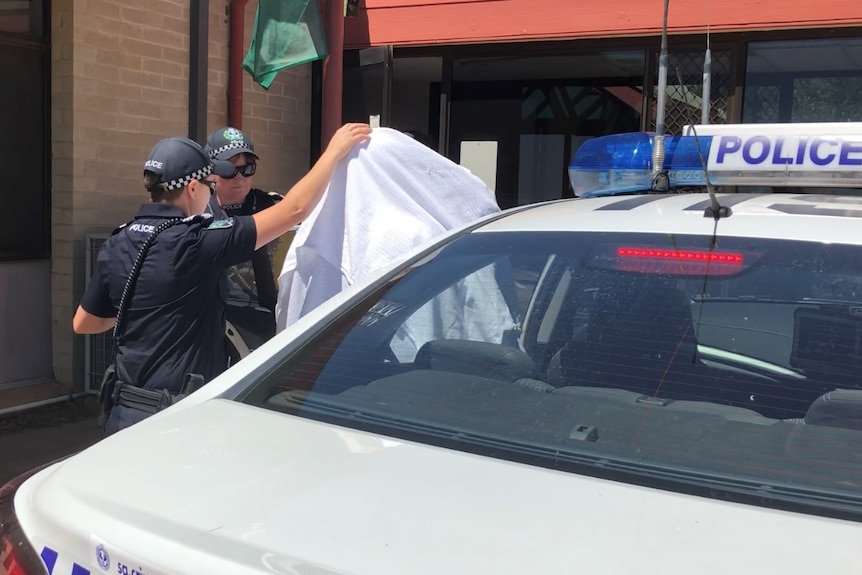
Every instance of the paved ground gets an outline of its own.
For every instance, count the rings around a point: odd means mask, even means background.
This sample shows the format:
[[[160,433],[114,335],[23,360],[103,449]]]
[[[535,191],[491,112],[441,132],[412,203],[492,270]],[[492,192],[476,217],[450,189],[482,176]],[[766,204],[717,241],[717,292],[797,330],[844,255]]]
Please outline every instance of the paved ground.
[[[81,450],[96,442],[102,437],[102,432],[96,427],[97,403],[95,398],[89,396],[78,400],[57,404],[0,417],[0,485],[17,475],[35,467]]]

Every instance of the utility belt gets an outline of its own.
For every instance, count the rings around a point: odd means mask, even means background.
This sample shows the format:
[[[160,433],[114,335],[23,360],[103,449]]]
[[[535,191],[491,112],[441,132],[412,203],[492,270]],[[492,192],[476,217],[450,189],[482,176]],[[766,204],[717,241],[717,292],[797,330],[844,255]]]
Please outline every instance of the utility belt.
[[[204,377],[198,374],[187,374],[184,379],[180,394],[173,394],[164,389],[158,390],[152,390],[124,383],[117,378],[114,364],[106,370],[100,389],[99,396],[101,411],[98,421],[99,427],[104,430],[112,409],[116,405],[139,410],[150,414],[154,414],[176,403],[201,387],[204,383]]]

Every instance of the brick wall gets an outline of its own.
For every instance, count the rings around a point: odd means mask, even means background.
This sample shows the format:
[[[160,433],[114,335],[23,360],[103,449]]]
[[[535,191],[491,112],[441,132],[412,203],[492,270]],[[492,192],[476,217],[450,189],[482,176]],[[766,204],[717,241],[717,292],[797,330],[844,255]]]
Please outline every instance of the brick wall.
[[[74,187],[73,166],[72,103],[73,73],[72,49],[73,41],[72,27],[73,13],[72,0],[53,0],[52,7],[51,105],[52,109],[52,244],[52,341],[54,376],[60,382],[71,384],[73,380],[73,354],[75,341],[71,335],[70,320],[73,303],[74,271],[74,257],[76,253],[72,191]]]
[[[151,146],[161,137],[188,134],[189,0],[52,0],[52,178],[52,298],[54,375],[58,381],[79,386],[83,378],[83,337],[71,334],[71,319],[85,287],[85,240],[88,233],[105,233],[131,217],[147,196],[141,185],[142,164]],[[260,187],[284,191],[307,170],[310,117],[310,65],[281,73],[268,92],[253,84],[245,74],[244,128],[250,132],[263,159],[254,183]],[[228,0],[210,0],[208,130],[227,123]],[[257,1],[247,3],[245,50],[249,41]]]
[[[242,129],[250,134],[261,159],[254,181],[255,187],[285,193],[308,169],[311,116],[310,106],[311,65],[303,65],[280,73],[267,91],[254,83],[250,75],[243,73],[244,95]],[[211,0],[211,11],[209,49],[209,68],[208,131],[227,124],[227,93],[228,39],[227,0]],[[253,0],[246,4],[244,56],[251,39],[257,2]]]

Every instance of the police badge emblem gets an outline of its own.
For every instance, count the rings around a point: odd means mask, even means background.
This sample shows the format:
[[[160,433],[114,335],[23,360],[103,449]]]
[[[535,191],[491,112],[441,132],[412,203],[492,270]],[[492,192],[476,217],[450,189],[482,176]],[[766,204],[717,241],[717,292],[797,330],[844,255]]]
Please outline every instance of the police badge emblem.
[[[226,140],[231,141],[243,140],[244,136],[242,132],[234,128],[228,128],[223,132],[223,136]]]

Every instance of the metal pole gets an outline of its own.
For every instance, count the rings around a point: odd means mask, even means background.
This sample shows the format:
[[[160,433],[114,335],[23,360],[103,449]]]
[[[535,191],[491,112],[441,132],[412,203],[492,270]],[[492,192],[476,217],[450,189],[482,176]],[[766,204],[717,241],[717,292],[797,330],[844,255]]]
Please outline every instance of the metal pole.
[[[191,0],[190,23],[189,87],[188,96],[188,137],[203,145],[206,138],[207,122],[208,47],[209,15],[209,0]]]
[[[238,129],[242,129],[243,107],[243,74],[242,65],[244,45],[245,11],[247,0],[231,0],[229,7],[229,50],[228,93],[228,124]]]
[[[335,132],[342,124],[343,57],[344,43],[344,20],[345,0],[326,0],[325,9],[325,28],[327,40],[328,55],[323,64],[321,148],[325,149]]]

